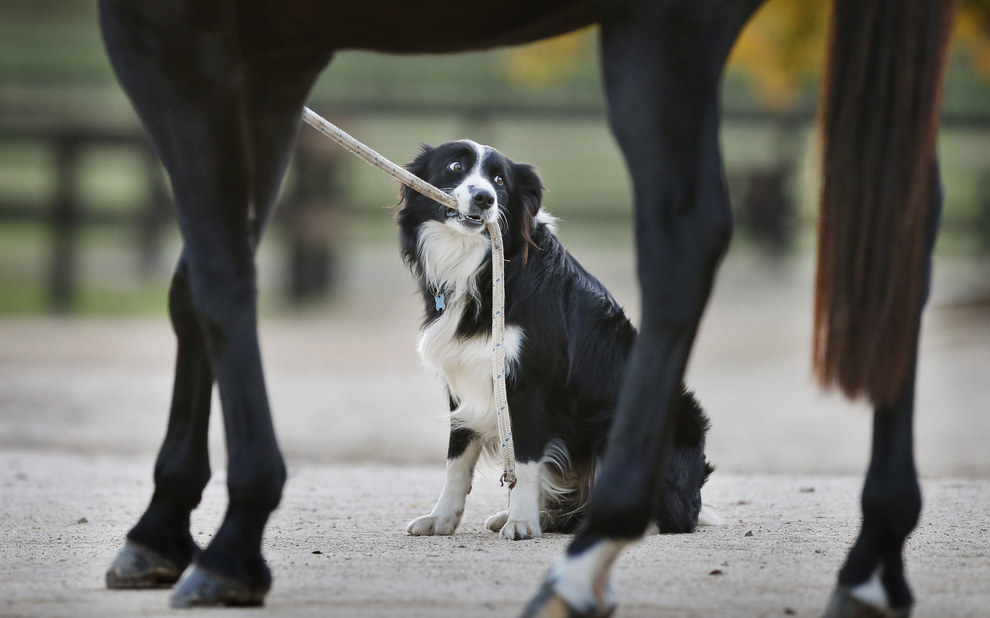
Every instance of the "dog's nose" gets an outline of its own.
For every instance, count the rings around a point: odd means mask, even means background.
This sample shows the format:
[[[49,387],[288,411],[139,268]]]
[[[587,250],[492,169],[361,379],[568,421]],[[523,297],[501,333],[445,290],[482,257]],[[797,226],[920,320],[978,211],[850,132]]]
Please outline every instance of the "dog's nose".
[[[495,196],[489,191],[482,189],[473,189],[471,193],[472,201],[474,205],[483,210],[485,210],[493,206],[495,202]]]

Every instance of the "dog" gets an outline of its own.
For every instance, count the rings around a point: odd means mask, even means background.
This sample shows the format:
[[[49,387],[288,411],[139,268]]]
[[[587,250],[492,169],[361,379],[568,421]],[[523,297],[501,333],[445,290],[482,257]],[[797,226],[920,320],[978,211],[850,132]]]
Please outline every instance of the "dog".
[[[556,220],[541,207],[544,186],[534,166],[513,162],[493,148],[465,139],[434,147],[424,146],[407,170],[451,194],[457,201],[456,211],[404,187],[398,218],[402,257],[417,280],[426,311],[418,344],[422,360],[442,379],[449,399],[451,426],[445,482],[433,512],[410,522],[406,531],[412,535],[450,535],[459,526],[476,463],[484,450],[496,450],[498,437],[491,369],[491,255],[486,223],[499,219],[505,253],[505,331],[507,394],[515,449],[517,484],[511,490],[508,510],[489,517],[485,527],[507,539],[518,540],[541,536],[542,532],[572,532],[580,522],[616,409],[624,369],[637,332],[608,290],[579,264],[557,237]],[[675,405],[676,432],[663,483],[654,502],[654,518],[660,532],[690,532],[696,528],[702,505],[700,491],[713,469],[704,453],[709,420],[693,395],[683,388]]]

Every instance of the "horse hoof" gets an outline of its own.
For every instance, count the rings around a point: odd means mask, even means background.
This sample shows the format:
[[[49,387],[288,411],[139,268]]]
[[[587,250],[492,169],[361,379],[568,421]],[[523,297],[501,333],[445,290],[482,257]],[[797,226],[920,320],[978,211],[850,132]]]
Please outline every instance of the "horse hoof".
[[[174,608],[235,606],[261,606],[269,588],[253,591],[243,584],[232,579],[194,564],[190,566],[182,576],[172,593],[170,605]]]
[[[606,609],[593,608],[589,610],[579,610],[572,607],[560,596],[554,590],[550,580],[544,582],[540,589],[523,611],[521,618],[607,618],[613,615],[615,609],[614,605]]]
[[[906,618],[910,615],[911,607],[895,609],[881,608],[868,604],[854,596],[851,589],[846,586],[838,586],[832,592],[824,618]]]
[[[128,540],[115,558],[105,577],[107,587],[111,589],[146,589],[169,588],[180,578],[182,571],[176,564],[152,550]]]

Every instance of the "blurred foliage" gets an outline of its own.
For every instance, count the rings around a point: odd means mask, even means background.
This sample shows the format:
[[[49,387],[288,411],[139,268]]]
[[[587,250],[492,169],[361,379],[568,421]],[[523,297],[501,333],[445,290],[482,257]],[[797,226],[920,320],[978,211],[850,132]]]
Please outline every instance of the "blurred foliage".
[[[568,81],[592,58],[595,51],[595,39],[597,35],[597,27],[591,27],[526,46],[511,49],[501,56],[502,67],[510,83],[529,88],[542,88]]]
[[[961,7],[955,26],[956,43],[960,52],[969,57],[975,71],[980,74],[986,79],[990,79],[990,0],[966,0]]]
[[[826,44],[829,4],[825,2],[808,2],[804,0],[771,0],[765,4],[745,30],[734,50],[730,61],[750,76],[758,96],[764,104],[773,109],[787,109],[793,106],[803,88],[814,83],[823,67]],[[953,35],[956,49],[969,59],[973,68],[985,78],[990,78],[990,0],[963,0],[957,17]]]
[[[761,102],[772,109],[785,110],[793,107],[805,87],[814,85],[819,77],[824,60],[829,7],[828,2],[808,2],[804,0],[770,0],[758,12],[747,26],[734,48],[729,60],[731,68],[737,68],[749,77],[756,95]]]
[[[397,101],[428,104],[439,99],[491,104],[524,103],[533,105],[594,107],[600,104],[600,78],[597,66],[597,28],[593,27],[539,43],[492,52],[428,58],[383,56],[350,52],[339,54],[314,89],[313,99],[326,102],[354,100]],[[57,113],[67,105],[51,89],[71,87],[92,94],[101,89],[120,98],[99,39],[94,2],[74,0],[0,0],[0,102],[7,111],[34,99]],[[829,6],[827,0],[768,0],[744,31],[731,56],[725,99],[748,106],[754,103],[777,111],[811,106],[823,61]],[[962,77],[951,76],[947,102],[950,107],[963,98],[971,111],[986,110],[979,98],[985,96],[990,78],[990,0],[963,0],[955,29],[953,66]],[[92,109],[108,109],[115,101],[102,94],[88,100]]]
[[[729,59],[729,67],[746,75],[758,100],[768,108],[782,111],[794,107],[805,90],[816,85],[823,67],[830,7],[829,2],[809,2],[805,0],[769,0],[757,13],[741,35]],[[567,81],[594,53],[595,28],[591,28],[546,41],[512,50],[502,57],[504,71],[511,84],[527,87],[545,87]],[[969,60],[974,70],[984,78],[990,78],[990,0],[963,0],[955,25],[954,38],[955,49]]]

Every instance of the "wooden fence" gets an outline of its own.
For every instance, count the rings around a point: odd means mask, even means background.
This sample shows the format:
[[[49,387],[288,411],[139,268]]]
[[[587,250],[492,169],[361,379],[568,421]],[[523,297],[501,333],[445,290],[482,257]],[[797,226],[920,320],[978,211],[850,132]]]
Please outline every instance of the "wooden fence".
[[[55,190],[49,203],[42,205],[21,203],[0,197],[0,221],[40,221],[50,229],[52,241],[47,285],[50,307],[56,311],[71,311],[75,304],[79,283],[75,267],[80,249],[79,234],[83,225],[108,225],[129,228],[136,238],[138,268],[148,268],[157,262],[163,233],[172,222],[167,186],[159,164],[143,134],[134,130],[89,130],[77,127],[16,128],[0,126],[0,141],[42,143],[54,153]],[[278,220],[289,240],[289,297],[298,301],[322,295],[334,285],[333,230],[339,211],[341,155],[330,145],[304,133],[294,159],[292,191],[282,196]],[[725,121],[736,125],[758,124],[775,126],[779,146],[775,162],[769,167],[728,170],[731,183],[742,186],[737,211],[738,226],[773,256],[785,252],[791,241],[795,207],[785,188],[799,157],[793,136],[810,125],[813,119],[808,114],[780,115],[755,112],[726,112]],[[116,212],[85,210],[79,196],[80,161],[87,149],[115,146],[129,148],[141,161],[148,199],[129,210]],[[600,108],[465,107],[454,104],[413,106],[366,102],[334,108],[343,116],[379,115],[392,117],[417,116],[460,118],[475,124],[511,118],[602,121]],[[978,218],[981,238],[990,239],[990,176],[984,174],[983,216]],[[951,126],[974,124],[986,129],[988,119],[949,118],[946,123]]]

